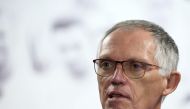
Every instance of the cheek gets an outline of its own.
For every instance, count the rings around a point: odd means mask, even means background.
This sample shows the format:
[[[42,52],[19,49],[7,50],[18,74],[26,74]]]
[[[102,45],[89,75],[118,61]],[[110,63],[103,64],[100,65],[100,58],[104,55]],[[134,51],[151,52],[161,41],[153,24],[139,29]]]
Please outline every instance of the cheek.
[[[106,78],[100,77],[97,78],[98,80],[99,89],[100,99],[102,103],[106,100],[105,99],[106,95],[105,94],[107,85],[108,87],[107,83],[108,85]]]
[[[135,104],[137,104],[141,106],[142,105],[147,105],[147,106],[151,104],[155,104],[158,100],[159,101],[162,95],[162,93],[164,89],[164,79],[162,77],[158,76],[149,76],[151,77],[147,77],[140,79],[138,82],[138,80],[133,82],[134,89],[133,89],[135,101]],[[140,103],[142,104],[139,104]]]
[[[145,90],[153,92],[154,91],[159,92],[163,90],[164,88],[165,78],[162,76],[157,72],[148,72],[146,76],[144,76],[146,77],[142,79],[141,84],[141,85],[145,84],[144,85]]]

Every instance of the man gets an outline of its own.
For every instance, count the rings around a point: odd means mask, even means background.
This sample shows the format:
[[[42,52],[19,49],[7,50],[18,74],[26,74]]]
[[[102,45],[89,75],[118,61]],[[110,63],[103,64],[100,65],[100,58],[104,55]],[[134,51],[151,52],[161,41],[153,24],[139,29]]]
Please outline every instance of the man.
[[[180,74],[177,70],[177,65],[179,56],[178,53],[178,49],[173,39],[159,26],[153,23],[147,21],[141,20],[128,20],[117,24],[107,31],[106,35],[102,40],[100,46],[97,57],[97,59],[93,60],[98,82],[100,98],[103,109],[160,109],[162,101],[164,97],[173,92],[177,87],[180,80]]]

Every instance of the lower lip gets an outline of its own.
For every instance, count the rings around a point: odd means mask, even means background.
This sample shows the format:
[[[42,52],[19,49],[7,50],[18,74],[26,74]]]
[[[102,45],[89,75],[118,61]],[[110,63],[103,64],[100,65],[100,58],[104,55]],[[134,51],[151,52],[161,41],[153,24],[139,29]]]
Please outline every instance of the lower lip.
[[[111,97],[113,98],[108,98],[108,101],[112,102],[115,101],[123,101],[124,100],[129,101],[130,99],[126,97]]]

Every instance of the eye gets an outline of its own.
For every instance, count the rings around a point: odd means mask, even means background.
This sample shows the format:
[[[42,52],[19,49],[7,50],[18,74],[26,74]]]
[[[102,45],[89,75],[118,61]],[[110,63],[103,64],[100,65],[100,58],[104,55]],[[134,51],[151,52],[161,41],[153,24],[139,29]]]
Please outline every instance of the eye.
[[[102,60],[99,65],[99,67],[105,70],[108,70],[113,68],[114,67],[114,63],[111,61],[106,60]]]
[[[144,66],[143,64],[139,62],[133,62],[135,61],[131,62],[130,63],[130,69],[134,71],[139,71],[143,70]]]

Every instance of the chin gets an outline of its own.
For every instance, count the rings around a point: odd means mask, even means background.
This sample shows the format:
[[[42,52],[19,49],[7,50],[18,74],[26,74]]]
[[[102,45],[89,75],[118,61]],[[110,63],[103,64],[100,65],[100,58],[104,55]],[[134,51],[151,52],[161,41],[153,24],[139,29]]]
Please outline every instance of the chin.
[[[107,103],[109,102],[105,103],[105,106],[103,106],[103,109],[133,109],[128,103],[120,102],[109,103],[111,102]]]
[[[102,109],[132,109],[130,107],[120,106],[114,105],[116,106],[104,106],[106,107]]]

